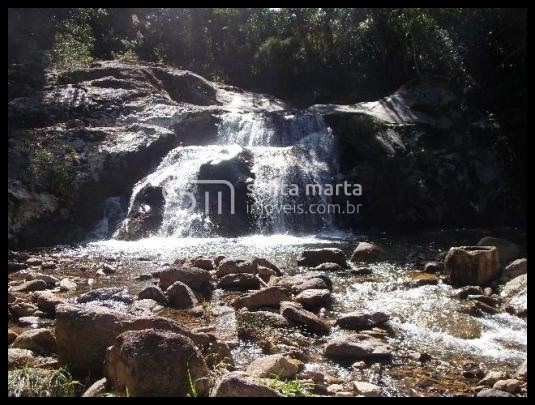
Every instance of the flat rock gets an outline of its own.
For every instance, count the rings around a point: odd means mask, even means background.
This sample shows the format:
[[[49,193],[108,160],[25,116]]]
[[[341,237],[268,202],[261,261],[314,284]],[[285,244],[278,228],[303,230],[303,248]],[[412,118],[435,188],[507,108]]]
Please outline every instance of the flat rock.
[[[319,318],[313,313],[302,308],[299,304],[287,301],[281,303],[280,310],[281,315],[285,318],[292,324],[296,325],[316,334],[325,335],[330,333],[330,326]]]
[[[381,312],[369,313],[356,312],[352,312],[344,315],[335,321],[335,325],[339,326],[343,329],[355,330],[359,330],[370,329],[376,326],[383,324],[389,320],[389,316],[386,314]]]
[[[247,259],[241,258],[226,258],[221,260],[218,266],[216,273],[216,277],[222,277],[229,274],[235,274],[242,273],[255,274],[257,270],[257,265],[252,261]]]
[[[24,282],[21,284],[17,286],[10,288],[11,291],[16,292],[23,292],[38,291],[47,289],[47,284],[45,281],[38,279],[34,280],[32,280]]]
[[[354,360],[375,361],[390,360],[392,356],[392,349],[384,343],[378,340],[372,338],[359,341],[353,341],[343,338],[337,338],[327,343],[324,353],[326,357],[339,360]]]
[[[256,377],[288,379],[294,378],[298,371],[298,367],[296,363],[292,361],[282,354],[276,354],[268,356],[262,357],[255,360],[248,366],[246,372],[251,376]]]
[[[231,290],[243,290],[256,289],[260,288],[260,281],[256,275],[247,273],[239,273],[237,274],[228,274],[220,278],[217,283],[217,287],[222,289]]]
[[[268,287],[252,293],[239,297],[232,302],[232,306],[237,309],[245,307],[249,309],[256,309],[264,307],[279,307],[281,301],[289,300],[290,296],[288,291],[280,287]]]
[[[277,391],[262,384],[247,376],[246,373],[235,371],[226,374],[219,379],[210,393],[210,397],[281,397],[284,396]]]

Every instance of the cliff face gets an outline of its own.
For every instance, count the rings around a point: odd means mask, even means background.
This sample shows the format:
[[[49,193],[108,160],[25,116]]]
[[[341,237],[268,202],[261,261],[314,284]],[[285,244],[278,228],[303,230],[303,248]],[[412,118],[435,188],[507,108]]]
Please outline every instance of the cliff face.
[[[195,74],[153,64],[130,64],[108,61],[93,63],[90,68],[48,77],[48,84],[33,96],[13,99],[8,104],[9,133],[8,144],[8,237],[11,248],[48,245],[83,240],[108,210],[111,196],[118,211],[126,210],[133,186],[157,165],[168,152],[179,144],[190,145],[214,143],[222,114],[228,106],[247,99],[248,108],[274,116],[291,108],[281,101],[210,82]],[[359,200],[366,208],[363,215],[339,218],[339,225],[343,227],[466,224],[478,222],[490,225],[509,221],[514,204],[509,202],[500,159],[488,141],[490,132],[497,130],[491,121],[471,121],[461,114],[458,101],[441,85],[432,83],[405,86],[392,95],[376,102],[344,106],[334,105],[315,105],[307,110],[323,115],[336,138],[340,171],[336,180],[363,184],[363,195]],[[117,214],[115,222],[107,224],[103,237],[108,236],[121,217]]]

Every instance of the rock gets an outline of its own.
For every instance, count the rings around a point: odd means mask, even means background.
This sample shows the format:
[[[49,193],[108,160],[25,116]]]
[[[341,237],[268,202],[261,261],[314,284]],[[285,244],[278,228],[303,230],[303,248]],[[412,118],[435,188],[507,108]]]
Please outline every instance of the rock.
[[[301,292],[295,297],[295,301],[298,302],[304,306],[310,308],[315,308],[327,305],[329,304],[331,297],[331,292],[327,289],[308,289]]]
[[[247,273],[239,273],[237,274],[228,274],[220,278],[217,283],[217,287],[222,289],[231,290],[243,290],[256,289],[260,288],[260,281],[256,275]]]
[[[322,263],[318,265],[313,268],[314,271],[323,271],[332,272],[344,270],[344,267],[337,263],[327,262],[326,263]]]
[[[129,394],[135,396],[167,396],[206,395],[208,391],[208,368],[199,350],[191,339],[181,334],[160,330],[144,329],[146,330],[126,331],[116,337],[113,344],[106,352],[104,368],[104,374],[116,390],[123,391],[127,389]]]
[[[108,307],[111,308],[126,308],[126,306],[132,304],[134,300],[128,292],[126,288],[116,287],[110,287],[106,288],[99,288],[80,295],[76,299],[76,303],[86,304],[90,304]]]
[[[525,290],[527,290],[527,273],[522,275],[518,276],[506,283],[502,289],[500,296],[507,298],[511,298],[521,293]]]
[[[216,273],[216,277],[222,277],[229,274],[235,274],[242,273],[255,274],[257,269],[256,264],[249,260],[240,258],[224,258],[219,264]]]
[[[16,272],[27,268],[28,266],[27,264],[13,261],[8,261],[8,273]]]
[[[493,291],[492,287],[487,287],[483,288],[483,295],[487,296],[491,296],[493,295]],[[476,293],[475,295],[477,295]]]
[[[474,301],[478,301],[483,303],[489,306],[496,307],[500,305],[502,300],[497,296],[476,295],[467,295],[466,299]]]
[[[271,278],[272,277],[277,277],[277,272],[269,268],[262,266],[258,265],[260,266],[257,266],[257,276],[261,278],[263,281],[267,283]]]
[[[17,298],[16,297],[12,292],[8,291],[8,304],[10,304],[16,301]]]
[[[60,291],[65,291],[74,290],[77,288],[77,284],[71,280],[67,278],[65,278],[61,280],[59,284]]]
[[[218,267],[222,260],[226,258],[226,256],[221,254],[216,256],[215,256],[213,260],[214,264],[216,268]]]
[[[38,279],[42,280],[46,282],[48,287],[54,287],[59,281],[57,278],[47,274],[37,273],[33,273],[29,274],[30,279],[35,280],[33,279]]]
[[[9,329],[8,330],[8,346],[17,338],[18,334],[15,332]]]
[[[24,302],[20,301],[16,301],[16,302],[8,305],[8,309],[18,318],[33,315],[38,308],[36,306],[29,303]]]
[[[376,244],[368,242],[359,242],[357,246],[353,252],[350,260],[357,263],[362,262],[368,263],[382,261],[386,260],[387,256],[386,251],[381,247]]]
[[[137,316],[151,316],[159,312],[165,308],[161,304],[156,301],[152,299],[137,299],[128,309],[128,313]]]
[[[511,397],[514,396],[508,393],[508,392],[492,389],[483,389],[477,393],[476,397]]]
[[[250,376],[257,377],[271,378],[288,379],[294,378],[298,371],[298,367],[295,363],[288,360],[288,358],[281,354],[276,354],[268,356],[262,357],[255,360],[248,366],[246,371]]]
[[[334,394],[338,393],[339,392],[344,392],[345,388],[343,385],[339,384],[331,384],[326,387],[326,389],[327,393]]]
[[[56,263],[50,261],[48,262],[43,262],[41,265],[41,269],[46,270],[51,270],[57,268],[57,267]]]
[[[45,281],[38,279],[34,280],[27,281],[17,286],[10,288],[11,291],[16,292],[24,292],[37,291],[44,290],[47,288],[47,284]]]
[[[493,237],[483,237],[477,244],[477,246],[493,246],[497,249],[500,266],[503,267],[520,256],[520,247],[517,245],[507,240]]]
[[[258,267],[256,268],[262,267],[267,268],[275,272],[276,275],[278,276],[282,275],[282,272],[278,266],[267,259],[265,258],[257,257],[253,257],[253,264]]]
[[[443,262],[439,262],[433,261],[435,262],[429,262],[425,264],[424,268],[424,272],[429,273],[439,273],[443,271],[444,269],[444,264]]]
[[[36,328],[40,326],[42,327],[51,325],[53,322],[52,320],[46,319],[33,315],[34,316],[30,316],[20,317],[17,321],[18,324],[23,327],[27,327]]]
[[[34,354],[31,350],[18,348],[8,348],[8,370],[17,368],[21,368],[25,366],[30,364],[34,358]]]
[[[151,274],[141,274],[133,278],[137,281],[147,281],[152,279],[153,277],[153,275]]]
[[[185,263],[192,267],[198,268],[209,271],[214,269],[214,264],[213,260],[207,257],[203,256],[200,256],[189,259]],[[181,280],[176,280],[179,281],[183,281]]]
[[[306,273],[299,274],[292,276],[286,276],[273,278],[269,283],[270,286],[276,286],[291,290],[293,293],[297,294],[304,290],[313,288],[320,289],[327,289],[332,290],[332,280],[327,276],[318,272],[308,272]]]
[[[12,346],[15,348],[26,349],[31,350],[35,352],[44,353],[56,352],[56,341],[54,336],[52,332],[48,329],[42,328],[37,329],[27,330],[19,335],[14,341]]]
[[[292,324],[294,324],[304,328],[309,331],[321,335],[325,335],[330,333],[330,326],[317,317],[315,314],[304,309],[298,304],[289,301],[285,301],[280,303],[280,314]]]
[[[168,299],[165,295],[161,290],[161,289],[153,285],[151,285],[142,290],[138,295],[138,299],[142,300],[145,299],[150,299],[155,301],[164,306],[167,306],[169,303]]]
[[[470,295],[481,295],[483,294],[483,290],[481,287],[477,286],[466,286],[457,289],[452,292],[452,296],[461,299],[465,299]]]
[[[500,271],[497,249],[492,246],[462,246],[460,247],[451,247],[445,259],[445,270],[449,277],[450,282],[454,285],[484,285],[488,284],[499,277]]]
[[[77,376],[85,376],[89,373],[98,378],[102,372],[102,364],[107,347],[112,345],[116,336],[127,330],[154,329],[166,330],[184,335],[193,340],[198,347],[214,356],[220,353],[221,348],[215,337],[207,334],[195,334],[171,320],[155,316],[145,317],[137,317],[122,311],[99,306],[92,306],[61,304],[56,307],[56,316],[55,331],[58,355],[62,363],[70,365],[70,371]]]
[[[29,266],[40,266],[42,263],[42,259],[37,257],[31,257],[26,260],[26,264]]]
[[[169,303],[169,306],[182,309],[195,307],[198,303],[194,293],[189,286],[179,281],[175,281],[165,292]]]
[[[235,299],[232,303],[232,306],[237,309],[245,307],[248,309],[257,309],[263,307],[278,307],[282,301],[288,300],[291,297],[287,290],[279,287],[268,287]]]
[[[373,273],[372,269],[368,267],[357,267],[359,268],[351,269],[350,272],[351,274],[356,276],[369,275]]]
[[[324,248],[320,249],[312,249],[303,251],[300,257],[297,258],[297,264],[300,266],[311,267],[315,267],[320,265],[324,263],[335,263],[339,265],[344,268],[348,267],[347,263],[347,259],[345,253],[341,249],[335,248]]]
[[[478,385],[480,385],[492,387],[496,382],[500,380],[504,380],[507,378],[507,374],[505,372],[497,371],[490,371],[479,381]]]
[[[265,326],[273,327],[278,328],[288,327],[289,325],[288,321],[280,314],[267,311],[248,311],[245,307],[236,311],[236,317],[239,325],[251,325],[264,327]]]
[[[521,380],[526,381],[527,381],[527,360],[525,360],[519,367],[516,372],[516,377]]]
[[[381,396],[381,388],[376,385],[367,382],[359,381],[354,381],[353,384],[354,390],[356,393],[365,397],[377,397]]]
[[[376,326],[381,325],[388,321],[389,317],[387,314],[380,312],[371,313],[371,314],[359,312],[353,312],[345,315],[339,318],[334,324],[344,329],[357,330],[371,329]]]
[[[521,389],[523,382],[516,379],[508,379],[504,380],[500,380],[496,382],[495,383],[492,388],[496,390],[504,391],[513,394],[518,393]]]
[[[175,267],[160,272],[159,277],[159,284],[161,289],[165,290],[175,282],[179,281],[187,285],[192,289],[199,291],[204,291],[209,290],[212,288],[211,284],[212,276],[208,270],[195,267]]]
[[[66,303],[65,299],[58,297],[53,293],[49,291],[40,291],[34,293],[32,297],[32,301],[35,302],[37,306],[41,311],[54,315],[55,313],[56,306],[62,303]]]
[[[334,397],[352,397],[354,396],[352,392],[346,391],[338,391],[334,393]]]
[[[259,383],[248,377],[246,373],[236,371],[238,372],[231,372],[226,374],[219,380],[211,391],[210,396],[213,397],[281,397],[284,395],[273,389]]]
[[[502,275],[504,277],[510,280],[520,275],[528,273],[527,272],[527,260],[528,259],[522,258],[513,261],[506,266]]]
[[[410,280],[409,285],[416,287],[426,285],[437,285],[440,280],[440,278],[434,274],[424,272],[414,271],[412,272],[408,272],[407,275]]]
[[[392,356],[392,352],[389,346],[378,340],[372,338],[357,342],[345,339],[346,338],[336,338],[327,343],[324,353],[326,357],[338,360],[353,360],[376,361],[390,360]]]
[[[462,366],[463,370],[462,375],[466,378],[476,378],[481,379],[484,377],[485,373],[480,364],[469,361],[465,362]]]
[[[107,385],[108,383],[106,378],[102,378],[102,379],[95,381],[82,395],[82,397],[98,397],[103,396],[107,389]]]
[[[117,270],[112,266],[108,264],[104,264],[101,269],[105,275],[108,275],[116,273]]]

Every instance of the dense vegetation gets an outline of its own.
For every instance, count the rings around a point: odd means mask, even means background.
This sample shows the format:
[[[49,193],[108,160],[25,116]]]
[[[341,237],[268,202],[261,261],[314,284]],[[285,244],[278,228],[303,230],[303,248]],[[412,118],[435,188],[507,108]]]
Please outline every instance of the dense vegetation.
[[[464,108],[491,119],[501,128],[493,140],[508,162],[511,177],[516,178],[521,197],[525,195],[524,174],[526,170],[526,153],[527,43],[527,11],[523,9],[384,9],[362,8],[213,9],[66,8],[62,9],[8,9],[8,99],[27,94],[42,82],[44,68],[68,69],[87,65],[94,59],[116,58],[161,62],[194,71],[212,79],[275,95],[301,105],[330,102],[350,103],[382,97],[410,80],[434,76],[445,78],[462,97]]]

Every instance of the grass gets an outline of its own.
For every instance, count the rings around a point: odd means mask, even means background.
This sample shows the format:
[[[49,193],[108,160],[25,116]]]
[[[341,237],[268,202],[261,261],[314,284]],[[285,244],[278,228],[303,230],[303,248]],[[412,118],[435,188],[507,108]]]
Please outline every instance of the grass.
[[[56,370],[49,370],[27,367],[19,369],[8,371],[8,396],[13,397],[72,397],[79,393],[82,387],[81,383],[73,379],[70,373],[63,367]]]
[[[313,384],[298,379],[288,380],[281,379],[277,375],[272,378],[258,378],[257,381],[262,384],[279,392],[283,395],[289,397],[306,397],[312,395]]]

